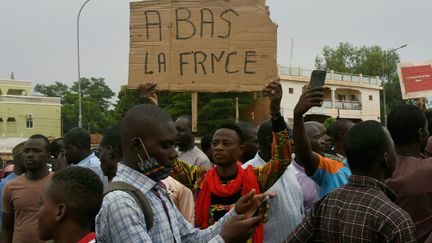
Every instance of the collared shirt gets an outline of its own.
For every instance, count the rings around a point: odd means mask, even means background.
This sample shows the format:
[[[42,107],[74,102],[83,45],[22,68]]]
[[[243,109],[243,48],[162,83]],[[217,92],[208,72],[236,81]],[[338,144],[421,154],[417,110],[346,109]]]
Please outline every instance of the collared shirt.
[[[346,159],[342,162],[324,157],[318,154],[320,159],[318,167],[314,175],[310,177],[319,185],[320,192],[320,198],[326,195],[330,192],[339,187],[346,184],[348,182],[348,178],[352,175],[347,162]]]
[[[392,202],[396,199],[396,195],[381,182],[370,177],[352,175],[350,178],[348,184],[330,193],[316,204],[311,212],[288,238],[287,242],[405,242],[416,242],[415,226],[410,217],[407,213]]]
[[[290,166],[294,170],[296,177],[296,178],[302,189],[303,199],[303,203],[305,212],[308,213],[312,208],[315,203],[320,199],[319,194],[319,187],[317,183],[308,176],[305,173],[305,169],[301,166],[293,159],[291,164]]]
[[[98,157],[93,153],[92,153],[87,157],[85,158],[77,164],[73,166],[78,166],[88,168],[95,172],[100,178],[104,185],[105,185],[108,183],[108,179],[106,176],[105,177],[101,168],[101,163]]]
[[[212,164],[205,153],[200,150],[197,146],[195,146],[191,149],[183,152],[182,151],[178,151],[178,159],[183,161],[187,163],[198,167],[199,168],[205,168],[205,170],[210,170],[213,166]]]
[[[222,225],[236,213],[233,210],[211,227],[205,230],[200,230],[195,228],[183,217],[175,206],[170,201],[165,190],[163,193],[162,199],[167,207],[170,221],[165,213],[162,202],[151,189],[157,184],[157,183],[144,175],[122,164],[119,164],[117,174],[112,181],[123,181],[132,185],[140,189],[148,199],[154,215],[154,223],[152,228],[148,232],[145,221],[145,217],[140,207],[130,195],[122,191],[116,191],[108,193],[104,198],[102,206],[100,211],[96,218],[96,233],[98,242],[159,242],[163,243],[168,242],[187,242],[224,242],[222,238],[219,234],[222,229]],[[172,232],[169,224],[171,220]]]
[[[394,191],[399,196],[395,203],[406,211],[411,217],[415,223],[419,242],[424,242],[432,232],[432,158],[426,158],[428,159],[410,156],[397,156],[396,165],[392,177],[385,181],[386,185]]]
[[[242,167],[243,168],[245,169],[250,165],[255,168],[258,167],[262,167],[266,165],[266,161],[263,160],[260,156],[258,151],[253,159],[250,160],[243,164]]]

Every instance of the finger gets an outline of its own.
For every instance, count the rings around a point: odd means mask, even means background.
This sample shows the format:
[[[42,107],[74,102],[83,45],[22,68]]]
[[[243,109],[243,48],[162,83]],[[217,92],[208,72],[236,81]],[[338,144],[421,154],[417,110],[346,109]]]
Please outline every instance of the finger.
[[[232,218],[238,221],[242,221],[246,219],[246,216],[242,214],[240,215],[234,215]]]
[[[264,193],[271,198],[274,198],[278,195],[274,192],[266,192],[268,193]]]
[[[316,87],[308,89],[308,92],[323,91],[323,87],[322,86],[320,87]]]
[[[258,225],[261,221],[263,219],[263,215],[261,214],[262,215],[255,216],[247,219],[241,220],[242,223],[246,225],[252,226],[253,225]]]
[[[256,193],[256,191],[257,190],[253,189],[250,191],[244,196],[243,197],[243,201],[244,203],[248,203],[249,201],[253,199]]]

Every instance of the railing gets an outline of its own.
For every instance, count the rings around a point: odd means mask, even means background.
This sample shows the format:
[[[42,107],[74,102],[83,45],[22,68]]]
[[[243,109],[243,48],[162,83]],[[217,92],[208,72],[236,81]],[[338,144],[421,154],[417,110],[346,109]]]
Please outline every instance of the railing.
[[[335,109],[339,109],[356,110],[361,110],[362,108],[361,102],[355,101],[342,101],[336,100],[335,103]]]
[[[323,103],[322,107],[325,108],[333,108],[333,104],[332,100],[324,100]]]
[[[16,96],[4,95],[0,95],[0,102],[6,102],[25,103],[32,103],[51,104],[56,104],[60,105],[60,98],[54,97],[48,97],[28,96]]]
[[[344,81],[349,82],[358,83],[362,83],[374,85],[378,85],[380,84],[379,79],[378,77],[366,76],[361,74],[357,75],[341,73],[333,72],[335,71],[331,71],[327,73],[326,80]],[[282,75],[286,75],[304,77],[310,77],[312,72],[312,70],[304,69],[297,67],[296,67],[279,66],[279,74]]]

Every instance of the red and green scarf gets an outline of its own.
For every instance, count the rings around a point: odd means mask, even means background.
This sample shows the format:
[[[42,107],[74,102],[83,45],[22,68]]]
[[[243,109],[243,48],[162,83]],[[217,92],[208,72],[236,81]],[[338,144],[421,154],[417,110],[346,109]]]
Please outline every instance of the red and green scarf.
[[[245,170],[241,167],[241,163],[237,163],[237,174],[236,178],[230,181],[225,185],[221,183],[220,178],[215,167],[207,171],[203,181],[196,205],[196,217],[198,226],[202,229],[209,227],[209,213],[211,201],[211,194],[221,197],[228,197],[236,193],[241,189],[241,195],[245,195],[253,189],[256,189],[257,195],[260,191],[256,176],[253,172],[252,167],[248,166]],[[263,242],[263,224],[261,223],[256,230],[253,236],[253,243],[259,243]]]

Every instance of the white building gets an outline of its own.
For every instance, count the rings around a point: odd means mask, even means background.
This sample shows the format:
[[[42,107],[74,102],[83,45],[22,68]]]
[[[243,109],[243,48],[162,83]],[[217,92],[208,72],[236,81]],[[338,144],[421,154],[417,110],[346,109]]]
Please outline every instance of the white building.
[[[380,78],[360,75],[345,74],[330,72],[327,75],[324,88],[325,97],[324,105],[320,108],[312,108],[306,115],[315,120],[323,121],[328,117],[351,119],[355,121],[366,120],[380,120],[380,91],[382,90]],[[279,73],[284,94],[281,102],[282,114],[290,122],[292,122],[293,116],[293,109],[300,97],[304,88],[308,86],[312,70],[307,70],[299,68],[291,68],[280,66]]]

